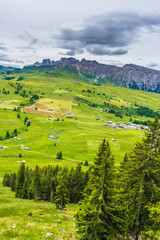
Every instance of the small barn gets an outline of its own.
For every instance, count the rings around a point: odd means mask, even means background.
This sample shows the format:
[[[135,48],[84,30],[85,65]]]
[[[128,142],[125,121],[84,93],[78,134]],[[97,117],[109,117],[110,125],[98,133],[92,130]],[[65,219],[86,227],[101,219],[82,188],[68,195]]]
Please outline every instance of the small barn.
[[[111,137],[111,141],[114,142],[117,140],[113,138],[112,139]]]

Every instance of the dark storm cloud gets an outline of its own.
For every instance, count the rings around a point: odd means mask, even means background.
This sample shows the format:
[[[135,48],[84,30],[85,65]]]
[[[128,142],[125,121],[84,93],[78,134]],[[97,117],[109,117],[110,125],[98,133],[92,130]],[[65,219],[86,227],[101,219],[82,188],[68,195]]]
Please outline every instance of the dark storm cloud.
[[[80,41],[76,41],[72,40],[74,41],[59,41],[56,46],[59,46],[57,47],[62,48],[68,50],[65,54],[64,52],[63,55],[75,56],[76,54],[80,54],[84,53],[83,47],[84,49],[85,45],[81,42]]]
[[[98,16],[90,19],[85,25],[85,26],[78,30],[72,29],[61,29],[60,34],[56,37],[59,41],[59,47],[63,48],[68,50],[68,53],[77,53],[77,51],[84,50],[96,55],[123,55],[127,53],[127,49],[129,45],[137,41],[140,37],[143,30],[148,30],[152,32],[157,31],[157,29],[160,25],[160,16],[156,15],[136,13],[131,12],[129,13],[115,13]],[[76,45],[73,44],[76,42]]]
[[[89,45],[86,49],[88,52],[94,55],[98,55],[101,56],[106,55],[110,56],[119,55],[124,55],[128,53],[128,51],[123,49],[119,49],[115,50],[111,51],[113,50],[109,50],[100,45],[94,46]]]

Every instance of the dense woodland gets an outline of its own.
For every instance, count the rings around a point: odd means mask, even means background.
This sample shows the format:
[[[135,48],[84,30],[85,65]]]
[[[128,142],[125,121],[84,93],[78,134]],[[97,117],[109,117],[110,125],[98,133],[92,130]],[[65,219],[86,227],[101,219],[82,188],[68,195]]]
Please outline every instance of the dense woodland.
[[[63,209],[67,203],[79,203],[80,207],[76,215],[77,226],[80,239],[110,240],[119,239],[158,239],[157,231],[159,230],[159,218],[160,188],[160,125],[156,116],[155,119],[149,126],[141,143],[137,142],[133,150],[125,155],[124,160],[118,168],[114,165],[114,158],[111,151],[109,143],[104,139],[100,145],[93,165],[85,174],[81,169],[81,165],[78,165],[76,169],[72,169],[65,168],[49,166],[41,168],[37,165],[33,171],[23,163],[20,167],[18,173],[9,174],[5,174],[3,181],[3,186],[9,186],[18,198],[22,198],[42,200],[54,202],[58,208]]]
[[[50,165],[42,168],[40,168],[37,164],[34,170],[30,169],[29,167],[25,167],[25,163],[22,163],[17,174],[16,173],[10,174],[12,175],[6,174],[4,175],[3,184],[5,186],[11,187],[12,191],[16,191],[15,192],[16,197],[27,199],[31,199],[42,200],[56,203],[57,207],[63,209],[67,203],[78,203],[82,198],[82,194],[85,187],[88,181],[88,172],[84,173],[81,169],[80,163],[75,169],[71,168],[70,170],[66,167],[62,168],[57,165],[56,167]]]

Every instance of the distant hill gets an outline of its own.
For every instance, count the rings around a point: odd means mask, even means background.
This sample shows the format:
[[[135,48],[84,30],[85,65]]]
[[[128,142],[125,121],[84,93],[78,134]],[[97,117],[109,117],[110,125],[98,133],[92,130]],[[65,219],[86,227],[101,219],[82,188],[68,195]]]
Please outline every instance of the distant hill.
[[[94,60],[92,61],[84,59],[80,61],[74,58],[70,57],[71,58],[62,58],[58,61],[54,61],[49,59],[44,59],[41,64],[38,62],[34,63],[34,66],[54,66],[57,68],[63,68],[67,66],[73,69],[74,68],[81,77],[88,77],[93,79],[94,83],[97,83],[97,85],[102,85],[100,84],[105,83],[105,79],[108,78],[111,80],[115,81],[116,83],[121,84],[126,87],[134,89],[141,90],[149,92],[153,92],[160,93],[160,71],[144,67],[131,64],[127,64],[122,67],[119,67],[112,65],[101,64]]]
[[[6,73],[9,74],[15,70],[17,68],[11,67],[5,67],[0,65],[0,74]]]

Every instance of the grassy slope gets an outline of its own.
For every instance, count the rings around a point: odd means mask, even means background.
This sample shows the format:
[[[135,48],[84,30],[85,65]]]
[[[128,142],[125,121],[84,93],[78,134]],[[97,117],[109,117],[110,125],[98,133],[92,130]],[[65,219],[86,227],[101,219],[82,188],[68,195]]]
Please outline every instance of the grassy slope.
[[[123,159],[124,154],[132,148],[137,140],[141,140],[143,131],[131,130],[123,130],[111,129],[104,127],[105,122],[96,121],[96,118],[102,118],[106,121],[109,120],[121,122],[129,122],[130,117],[116,118],[114,114],[104,113],[97,108],[92,108],[85,104],[76,102],[72,99],[76,96],[82,97],[99,104],[105,101],[120,107],[121,105],[126,106],[137,104],[142,106],[146,106],[158,112],[160,101],[160,94],[142,92],[111,85],[103,86],[104,87],[89,85],[90,79],[83,82],[82,79],[73,72],[63,72],[59,70],[49,69],[50,73],[40,72],[35,70],[31,73],[23,73],[17,74],[24,77],[24,80],[19,82],[27,92],[30,98],[29,91],[42,97],[37,102],[40,104],[32,107],[34,113],[23,113],[24,109],[21,109],[21,119],[17,119],[17,112],[10,110],[28,101],[28,98],[23,98],[18,94],[14,94],[15,89],[8,84],[8,81],[0,80],[0,90],[5,89],[11,93],[7,95],[0,93],[0,116],[1,126],[0,135],[4,135],[8,129],[11,133],[16,127],[19,132],[20,142],[13,138],[6,140],[0,141],[0,145],[7,146],[2,152],[0,159],[1,164],[0,173],[1,181],[5,172],[10,173],[18,170],[17,160],[25,160],[30,167],[35,167],[36,163],[41,166],[49,164],[58,164],[70,166],[75,166],[80,162],[87,160],[92,163],[101,139],[105,138],[111,143],[111,147],[117,164]],[[56,239],[61,239],[62,235],[66,239],[71,239],[71,234],[75,233],[74,221],[69,220],[74,216],[77,206],[69,206],[68,216],[60,216],[56,210],[54,204],[38,202],[27,200],[20,202],[14,198],[14,193],[1,185],[0,188],[0,200],[1,204],[0,213],[0,239],[43,239],[43,235],[49,232],[55,232]],[[23,131],[25,127],[23,121],[26,116],[33,122],[27,131]],[[64,117],[64,113],[72,111],[77,118],[68,118]],[[60,161],[56,159],[56,155],[60,150],[63,154],[63,160]],[[54,114],[50,111],[47,111],[48,108],[59,109],[58,113]],[[59,218],[63,220],[61,226],[53,220]],[[56,135],[57,140],[49,140],[50,134]],[[92,93],[82,94],[82,90],[86,90],[91,89]],[[111,137],[116,138],[117,142],[111,142]],[[31,150],[23,150],[23,146],[27,146]],[[147,120],[143,117],[138,117],[139,120]],[[9,81],[16,84],[17,79]],[[27,216],[29,212],[32,212],[32,217]],[[63,93],[67,90],[71,91],[69,94]],[[60,117],[60,121],[54,121],[58,117]],[[56,141],[61,143],[54,146]],[[21,152],[22,158],[18,157]],[[11,227],[16,224],[15,229]],[[1,75],[0,79],[4,79]],[[82,84],[74,84],[78,82]],[[50,118],[46,116],[50,114]],[[84,170],[88,168],[83,167]]]

